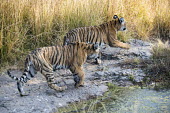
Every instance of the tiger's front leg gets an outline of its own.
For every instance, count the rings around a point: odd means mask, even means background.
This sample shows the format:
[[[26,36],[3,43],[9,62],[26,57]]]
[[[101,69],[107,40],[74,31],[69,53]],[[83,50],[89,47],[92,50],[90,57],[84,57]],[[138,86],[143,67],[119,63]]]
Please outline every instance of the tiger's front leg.
[[[75,87],[77,88],[81,86],[82,88],[84,85],[84,75],[85,75],[82,67],[72,67],[70,70],[72,71],[75,83]]]
[[[100,51],[98,55],[96,59],[95,57],[95,63],[99,65],[102,63],[101,57],[101,53]]]
[[[126,43],[120,42],[122,41],[114,40],[111,45],[114,47],[118,47],[126,49],[129,49],[130,47],[130,45]]]
[[[94,63],[98,65],[100,65],[102,63],[101,56],[101,52],[97,53],[99,54],[92,54],[87,57],[88,60],[95,59],[95,62]]]

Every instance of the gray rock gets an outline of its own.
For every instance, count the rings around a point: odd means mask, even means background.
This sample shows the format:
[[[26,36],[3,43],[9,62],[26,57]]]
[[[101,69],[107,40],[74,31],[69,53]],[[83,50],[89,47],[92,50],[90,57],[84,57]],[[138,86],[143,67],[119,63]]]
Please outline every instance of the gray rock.
[[[16,87],[16,82],[14,81],[5,74],[0,76],[0,111],[3,113],[9,113],[7,112],[16,113],[27,113],[31,112],[36,113],[43,113],[56,112],[57,108],[65,106],[73,102],[78,102],[82,100],[86,100],[94,96],[100,96],[108,90],[105,84],[107,82],[111,82],[117,85],[125,87],[133,85],[132,81],[128,79],[131,77],[136,82],[141,82],[146,75],[143,71],[139,68],[132,69],[125,66],[121,67],[117,64],[124,62],[124,59],[137,58],[143,58],[141,59],[149,58],[151,55],[150,50],[152,45],[148,42],[146,42],[139,40],[135,40],[133,39],[128,42],[132,47],[128,50],[119,48],[115,48],[107,46],[106,48],[101,50],[103,55],[102,60],[102,65],[96,65],[88,63],[85,63],[84,67],[85,75],[85,86],[78,88],[74,88],[74,81],[70,71],[66,70],[55,71],[60,74],[55,73],[56,81],[59,81],[59,85],[63,86],[62,78],[67,84],[68,89],[62,92],[58,92],[53,90],[49,88],[44,77],[39,73],[35,77],[35,78],[29,81],[25,88],[27,92],[30,92],[30,96],[20,97]],[[11,72],[17,76],[21,76],[22,72],[18,71]]]

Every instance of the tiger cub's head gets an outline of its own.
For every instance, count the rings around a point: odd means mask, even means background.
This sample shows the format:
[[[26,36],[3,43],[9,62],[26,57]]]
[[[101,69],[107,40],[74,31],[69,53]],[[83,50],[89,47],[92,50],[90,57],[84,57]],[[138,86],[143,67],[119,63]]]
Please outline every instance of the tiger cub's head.
[[[89,44],[89,46],[87,50],[88,52],[89,50],[89,54],[98,54],[100,50],[99,43],[95,43],[97,44]]]
[[[83,52],[87,53],[87,55],[95,54],[94,55],[96,54],[97,56],[99,53],[100,48],[98,43],[94,44],[88,44],[84,42],[77,42],[76,44],[79,49],[80,49],[80,47]],[[79,52],[80,52],[80,51],[79,50]]]
[[[116,14],[115,16],[114,14],[112,22],[118,31],[125,31],[126,29],[126,22],[123,17],[119,18]]]

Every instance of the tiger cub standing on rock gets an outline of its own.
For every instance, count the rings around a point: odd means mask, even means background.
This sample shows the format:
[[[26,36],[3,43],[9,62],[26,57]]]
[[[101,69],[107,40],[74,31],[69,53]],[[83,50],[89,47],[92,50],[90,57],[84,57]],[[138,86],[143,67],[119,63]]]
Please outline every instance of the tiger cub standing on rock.
[[[22,76],[19,78],[16,77],[11,74],[10,70],[7,71],[8,75],[12,78],[17,81],[17,86],[21,96],[25,96],[28,95],[24,92],[23,87],[24,83],[26,83],[32,77],[34,77],[38,70],[39,71],[45,76],[49,87],[55,90],[60,91],[67,89],[67,86],[64,86],[60,87],[55,84],[53,72],[58,69],[66,68],[70,69],[70,70],[73,74],[74,79],[75,83],[75,87],[83,86],[84,82],[84,77],[83,64],[84,64],[86,60],[88,55],[93,54],[94,54],[98,55],[99,51],[99,44],[87,44],[82,42],[80,43],[76,42],[78,43],[74,43],[64,46],[57,46],[45,47],[37,49],[31,52],[27,57],[25,63],[25,69]]]
[[[99,45],[106,44],[107,44],[112,47],[119,47],[129,49],[130,47],[130,45],[119,41],[117,38],[117,33],[118,31],[122,31],[126,30],[126,23],[124,19],[125,18],[118,18],[118,16],[116,15],[114,15],[112,20],[106,23],[104,23],[98,26],[83,27],[77,28],[74,29],[69,31],[64,38],[64,45],[66,45],[73,42],[78,42],[95,43],[99,43]],[[101,60],[98,58],[94,58],[96,59],[96,63],[101,63]]]

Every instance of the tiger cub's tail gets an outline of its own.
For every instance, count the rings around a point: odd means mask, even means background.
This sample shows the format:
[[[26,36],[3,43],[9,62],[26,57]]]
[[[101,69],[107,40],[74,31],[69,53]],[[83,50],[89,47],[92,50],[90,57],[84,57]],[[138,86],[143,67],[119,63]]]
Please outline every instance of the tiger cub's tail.
[[[29,79],[30,80],[31,77],[34,77],[35,73],[36,75],[35,70],[31,62],[27,65],[27,67],[24,71],[22,76],[21,77],[17,77],[11,74],[10,70],[11,69],[7,70],[7,72],[9,76],[10,77],[18,82],[26,83]]]
[[[25,93],[23,88],[24,84],[25,83],[29,80],[30,80],[31,77],[35,77],[33,76],[37,73],[36,72],[34,68],[32,63],[30,62],[29,62],[26,68],[23,73],[23,75],[19,78],[11,74],[10,70],[7,70],[7,72],[9,76],[10,77],[15,80],[17,81],[17,85],[18,91],[19,91],[21,96],[25,96],[29,95]]]

